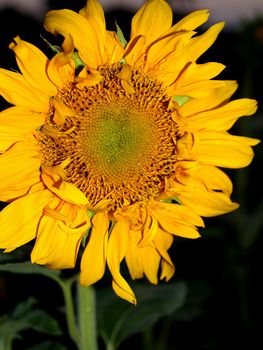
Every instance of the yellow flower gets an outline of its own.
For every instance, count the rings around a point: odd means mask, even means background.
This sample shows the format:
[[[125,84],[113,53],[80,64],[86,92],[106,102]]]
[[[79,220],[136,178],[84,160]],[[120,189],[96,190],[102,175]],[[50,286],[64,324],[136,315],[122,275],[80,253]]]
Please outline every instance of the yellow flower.
[[[53,34],[62,34],[65,39],[61,49],[50,61],[37,47],[16,37],[10,45],[15,54],[20,73],[0,69],[1,94],[13,106],[0,113],[0,200],[11,203],[0,213],[0,245],[7,253],[35,238],[31,259],[33,263],[42,264],[54,269],[74,268],[78,251],[82,252],[80,282],[85,285],[93,284],[103,276],[107,264],[113,279],[113,288],[119,296],[136,304],[134,293],[120,272],[120,264],[124,258],[133,279],[145,276],[156,285],[160,266],[160,279],[170,280],[175,270],[167,251],[172,244],[174,235],[190,238],[200,237],[197,228],[203,226],[202,216],[212,216],[230,212],[239,206],[230,199],[232,184],[226,174],[217,167],[236,168],[247,166],[253,157],[251,146],[257,144],[259,140],[231,135],[228,131],[239,117],[256,112],[256,102],[247,98],[228,102],[237,87],[236,81],[211,80],[225,68],[222,64],[213,62],[200,64],[196,61],[213,43],[223,27],[222,23],[216,24],[201,35],[196,34],[196,28],[205,22],[209,15],[207,10],[195,11],[172,26],[172,11],[165,0],[148,0],[132,18],[130,40],[126,45],[120,34],[107,31],[103,10],[97,0],[89,0],[79,14],[69,10],[50,11],[45,18],[45,28]]]

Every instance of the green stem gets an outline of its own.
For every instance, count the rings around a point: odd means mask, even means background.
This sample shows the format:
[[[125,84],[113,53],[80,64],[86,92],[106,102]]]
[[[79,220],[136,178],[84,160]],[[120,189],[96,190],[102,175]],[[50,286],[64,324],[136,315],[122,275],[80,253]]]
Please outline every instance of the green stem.
[[[80,335],[79,350],[98,350],[97,339],[96,314],[96,309],[95,292],[92,287],[83,287],[78,283],[77,293],[78,297],[78,315]]]
[[[6,337],[8,338],[4,338],[1,342],[0,340],[0,350],[12,350],[12,342],[13,338],[11,337]]]
[[[60,283],[63,293],[65,302],[66,312],[67,325],[70,337],[76,344],[78,347],[80,336],[76,327],[75,317],[74,310],[74,306],[73,301],[71,288],[72,284],[70,281],[66,281],[68,282]]]
[[[105,350],[115,350],[115,346],[110,342],[108,343],[107,344],[107,349]]]

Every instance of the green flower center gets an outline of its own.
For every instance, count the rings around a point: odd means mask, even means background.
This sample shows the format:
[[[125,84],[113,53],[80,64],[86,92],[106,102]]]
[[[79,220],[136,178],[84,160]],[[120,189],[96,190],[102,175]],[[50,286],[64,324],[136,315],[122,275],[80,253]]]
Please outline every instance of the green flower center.
[[[99,174],[103,174],[117,183],[122,182],[123,176],[127,180],[139,174],[141,162],[150,156],[150,152],[155,143],[154,136],[154,126],[150,117],[145,109],[136,105],[133,101],[123,98],[106,105],[107,106],[95,106],[92,110],[92,116],[85,124],[84,130],[80,134],[83,144],[83,151],[86,155],[87,159],[92,159],[92,165],[93,171]]]

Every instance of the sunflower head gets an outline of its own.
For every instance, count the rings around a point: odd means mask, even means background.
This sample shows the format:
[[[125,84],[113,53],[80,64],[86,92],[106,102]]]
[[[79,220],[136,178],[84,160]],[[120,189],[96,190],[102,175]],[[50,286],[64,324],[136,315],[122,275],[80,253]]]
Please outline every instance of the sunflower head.
[[[20,73],[0,69],[1,95],[14,106],[0,112],[0,164],[4,170],[0,175],[0,200],[11,202],[0,214],[0,247],[8,252],[35,238],[31,261],[55,269],[75,267],[77,255],[81,254],[81,284],[89,285],[102,278],[107,264],[113,278],[112,287],[119,296],[133,303],[137,301],[132,290],[120,272],[120,263],[125,259],[132,279],[146,277],[155,285],[159,279],[169,280],[175,271],[168,252],[175,235],[190,238],[199,238],[198,228],[203,226],[202,216],[213,216],[229,212],[237,208],[238,204],[231,202],[232,183],[220,167],[237,168],[247,166],[253,157],[252,146],[259,142],[254,139],[231,135],[228,131],[239,117],[256,112],[256,101],[249,99],[229,100],[237,87],[236,82],[213,79],[225,68],[222,64],[214,62],[198,64],[198,59],[213,43],[223,27],[223,23],[217,23],[199,36],[195,29],[205,22],[209,15],[207,10],[195,11],[172,26],[172,10],[165,0],[148,0],[132,18],[130,38],[127,42],[118,26],[116,33],[107,30],[103,10],[98,0],[88,0],[85,7],[78,13],[68,10],[53,10],[46,15],[44,26],[50,33],[64,35],[63,45],[50,60],[36,47],[16,36],[10,46],[15,53]],[[20,220],[12,221],[15,212]]]

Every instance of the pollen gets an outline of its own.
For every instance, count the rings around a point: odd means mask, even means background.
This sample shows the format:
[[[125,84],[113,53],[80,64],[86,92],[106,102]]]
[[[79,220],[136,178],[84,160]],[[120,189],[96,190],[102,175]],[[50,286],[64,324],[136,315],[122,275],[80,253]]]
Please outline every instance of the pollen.
[[[111,212],[125,205],[156,198],[163,193],[166,179],[174,173],[176,158],[176,141],[178,137],[178,128],[172,117],[171,98],[167,96],[161,84],[137,68],[131,69],[119,64],[101,66],[98,70],[101,77],[100,81],[94,85],[79,84],[79,80],[68,83],[59,92],[54,101],[50,100],[50,112],[46,122],[39,133],[39,141],[42,157],[42,163],[48,166],[58,166],[68,159],[65,169],[66,181],[74,184],[86,195],[93,208],[102,200],[108,199],[108,211]]]

